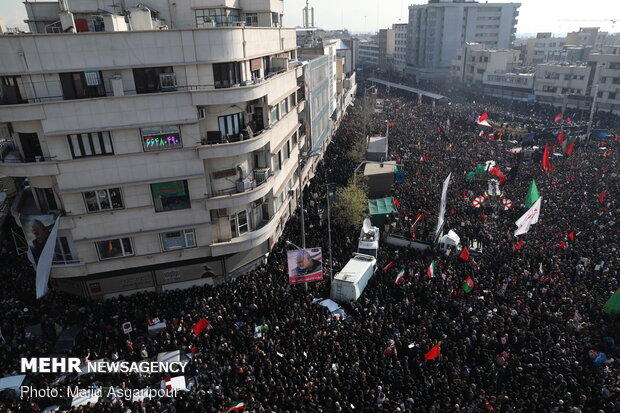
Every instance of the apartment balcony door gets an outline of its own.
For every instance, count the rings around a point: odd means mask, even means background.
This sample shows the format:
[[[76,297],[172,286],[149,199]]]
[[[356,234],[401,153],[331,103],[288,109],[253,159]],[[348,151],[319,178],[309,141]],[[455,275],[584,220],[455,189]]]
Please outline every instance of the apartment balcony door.
[[[263,107],[255,106],[253,115],[251,116],[251,120],[253,128],[254,133],[261,131],[264,129],[263,111]]]
[[[53,210],[57,210],[59,209],[55,198],[53,188],[34,188],[41,212],[44,213],[48,213]]]
[[[18,133],[18,135],[23,152],[25,162],[34,162],[43,160],[43,155],[37,133]]]

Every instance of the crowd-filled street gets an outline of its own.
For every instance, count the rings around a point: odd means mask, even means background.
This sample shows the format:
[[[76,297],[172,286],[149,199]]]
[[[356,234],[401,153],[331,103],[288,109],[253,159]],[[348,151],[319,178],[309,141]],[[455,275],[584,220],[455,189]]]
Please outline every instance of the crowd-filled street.
[[[34,300],[34,273],[25,256],[17,257],[7,243],[0,257],[4,293],[0,300],[0,374],[7,377],[19,370],[19,357],[50,356],[59,331],[70,325],[84,325],[71,354],[84,359],[143,360],[165,351],[179,350],[191,356],[185,375],[189,390],[175,398],[140,401],[102,399],[94,406],[81,406],[74,411],[111,412],[221,412],[242,401],[246,412],[620,412],[620,318],[602,311],[604,302],[620,287],[619,219],[620,215],[619,120],[597,113],[596,126],[610,130],[611,139],[577,142],[569,155],[556,139],[529,143],[539,147],[529,162],[510,151],[523,145],[514,129],[560,128],[561,122],[553,123],[558,109],[460,95],[445,105],[418,104],[418,97],[380,90],[385,105],[382,113],[368,113],[371,103],[360,96],[346,114],[304,194],[306,210],[306,245],[328,251],[325,184],[347,185],[357,164],[347,156],[353,137],[385,132],[389,121],[389,157],[401,164],[406,178],[390,190],[400,206],[388,229],[411,239],[432,240],[438,216],[442,184],[451,171],[443,232],[454,230],[464,245],[481,245],[481,254],[467,259],[433,250],[421,252],[380,243],[377,271],[359,300],[342,305],[349,318],[335,317],[312,299],[329,296],[329,274],[324,272],[323,281],[308,285],[289,285],[286,266],[286,240],[300,244],[299,209],[262,267],[223,285],[160,293],[144,293],[103,302],[92,302],[52,290],[41,301]],[[72,385],[131,388],[158,386],[164,375],[85,375],[67,378]],[[490,160],[506,177],[501,186],[502,196],[513,203],[507,210],[496,196],[476,208],[472,202],[487,191],[488,176],[466,180],[467,174]],[[340,271],[356,248],[360,229],[340,229],[332,225],[333,273]],[[515,223],[527,210],[526,197],[533,179],[542,198],[540,219],[526,234],[514,237]],[[15,398],[0,394],[0,411],[33,412],[71,400]],[[52,374],[34,374],[28,379],[39,387],[65,385]],[[166,320],[167,327],[157,335],[148,335],[146,319]],[[493,123],[506,123],[505,130],[478,126],[475,120],[485,111]],[[541,169],[542,147],[549,144],[551,171]],[[210,326],[197,336],[191,327],[204,316]],[[41,322],[42,337],[26,335],[26,326]],[[135,328],[130,341],[119,325],[130,320]],[[565,112],[576,121],[568,125],[584,124],[588,115]],[[424,356],[439,343],[440,355],[429,360]],[[468,276],[474,283],[470,293],[462,288]],[[395,284],[397,273],[405,268],[404,281]],[[432,260],[436,264],[433,278],[427,275]],[[263,326],[261,337],[255,337],[255,326]]]

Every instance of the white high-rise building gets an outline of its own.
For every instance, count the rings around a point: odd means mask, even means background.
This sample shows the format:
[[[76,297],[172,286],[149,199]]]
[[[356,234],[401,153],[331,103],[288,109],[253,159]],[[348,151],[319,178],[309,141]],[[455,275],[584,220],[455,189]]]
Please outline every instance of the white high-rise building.
[[[510,49],[515,36],[518,11],[521,3],[482,3],[459,0],[429,0],[428,4],[409,6],[408,49],[407,62],[408,70],[411,74],[425,78],[434,78],[445,77],[449,75],[451,63],[456,56],[457,52],[464,43],[483,43],[487,49]]]
[[[298,149],[304,145],[304,118],[303,69],[296,59],[296,30],[282,28],[282,0],[194,0],[190,2],[150,1],[148,7],[133,0],[122,3],[98,0],[26,3],[31,34],[0,35],[0,122],[7,124],[13,139],[0,146],[0,174],[20,178],[22,189],[13,203],[14,216],[61,215],[50,283],[58,288],[75,294],[103,298],[133,291],[153,291],[211,282],[218,277],[240,273],[258,263],[273,246],[296,205]]]

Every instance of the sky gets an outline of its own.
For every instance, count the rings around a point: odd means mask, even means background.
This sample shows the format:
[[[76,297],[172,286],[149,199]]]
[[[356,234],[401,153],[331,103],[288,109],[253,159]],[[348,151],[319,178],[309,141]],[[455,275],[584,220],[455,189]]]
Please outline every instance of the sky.
[[[618,7],[618,0],[521,0],[516,34],[532,34],[551,31],[555,34],[563,35],[567,32],[577,30],[581,27],[601,27],[602,31],[620,32],[620,15]],[[412,4],[426,4],[426,0],[310,0],[310,6],[315,8],[315,24],[322,29],[334,29],[345,28],[352,32],[375,32],[379,29],[391,27],[393,23],[406,23],[408,19],[408,6]],[[26,17],[22,0],[0,0],[0,18],[7,27],[27,28],[23,21]],[[305,5],[305,0],[284,0],[285,15],[284,22],[287,27],[302,26],[302,10]],[[610,18],[619,18],[613,27]],[[503,0],[495,0],[501,3],[510,2]]]

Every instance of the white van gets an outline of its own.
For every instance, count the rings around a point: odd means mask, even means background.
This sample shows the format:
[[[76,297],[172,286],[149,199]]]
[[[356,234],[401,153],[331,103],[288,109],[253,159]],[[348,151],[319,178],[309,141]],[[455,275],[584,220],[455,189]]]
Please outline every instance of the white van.
[[[361,296],[370,279],[374,274],[376,270],[376,258],[370,255],[360,254],[355,254],[339,273],[335,276],[331,286],[331,299],[340,302],[346,302],[356,300]]]

